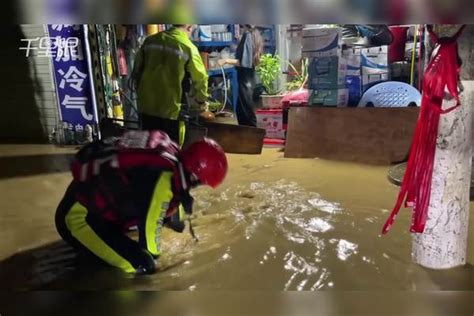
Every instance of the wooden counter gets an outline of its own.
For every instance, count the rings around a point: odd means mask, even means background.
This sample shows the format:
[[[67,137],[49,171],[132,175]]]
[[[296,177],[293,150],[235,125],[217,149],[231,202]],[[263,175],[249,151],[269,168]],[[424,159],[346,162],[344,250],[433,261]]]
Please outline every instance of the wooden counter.
[[[358,162],[374,164],[390,164],[403,161],[407,158],[414,132],[420,108],[333,108],[311,107],[290,108],[288,130],[285,152],[285,157],[292,158],[317,158]]]

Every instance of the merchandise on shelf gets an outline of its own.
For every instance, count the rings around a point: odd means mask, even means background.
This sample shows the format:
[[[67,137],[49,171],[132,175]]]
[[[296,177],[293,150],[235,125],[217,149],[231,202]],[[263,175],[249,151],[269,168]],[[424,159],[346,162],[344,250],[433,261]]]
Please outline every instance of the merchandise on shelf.
[[[211,27],[211,32],[214,33],[223,33],[228,31],[227,26],[227,24],[212,24]]]
[[[199,25],[199,40],[202,42],[209,42],[213,40],[212,37],[212,30],[211,25]]]

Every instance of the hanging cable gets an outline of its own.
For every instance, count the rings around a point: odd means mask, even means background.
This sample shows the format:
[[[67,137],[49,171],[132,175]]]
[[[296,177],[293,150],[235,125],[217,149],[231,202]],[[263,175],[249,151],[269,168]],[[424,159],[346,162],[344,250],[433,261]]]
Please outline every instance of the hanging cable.
[[[223,105],[220,111],[217,112],[217,114],[224,113],[224,110],[226,106],[228,99],[228,88],[226,75],[224,70],[223,66],[220,66],[220,70],[221,70],[224,82],[224,100]]]

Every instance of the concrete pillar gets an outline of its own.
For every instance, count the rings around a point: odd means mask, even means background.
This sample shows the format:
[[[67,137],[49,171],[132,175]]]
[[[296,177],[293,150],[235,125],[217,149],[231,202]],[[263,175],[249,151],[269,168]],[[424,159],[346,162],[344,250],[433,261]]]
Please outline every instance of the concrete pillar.
[[[281,63],[280,61],[282,72],[278,79],[278,89],[284,90],[287,80],[287,75],[282,73],[287,70],[288,66],[287,64],[289,51],[288,50],[287,31],[286,33],[287,25],[277,24],[274,28],[275,31],[276,53],[280,57]]]
[[[438,135],[433,175],[431,197],[426,226],[423,234],[413,234],[412,257],[414,262],[428,268],[437,269],[447,269],[466,264],[469,217],[471,172],[472,164],[472,114],[474,99],[474,81],[463,81],[464,90],[461,96],[461,108],[441,116]],[[445,99],[443,103],[443,108],[452,106],[454,101]],[[464,64],[470,64],[470,60],[464,60]]]

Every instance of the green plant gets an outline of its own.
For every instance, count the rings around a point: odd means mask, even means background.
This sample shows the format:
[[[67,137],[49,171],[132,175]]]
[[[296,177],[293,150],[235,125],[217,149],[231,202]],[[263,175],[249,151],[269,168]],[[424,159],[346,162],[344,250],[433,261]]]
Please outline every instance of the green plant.
[[[308,77],[308,61],[307,59],[303,59],[301,65],[301,70],[297,71],[293,64],[292,65],[289,61],[288,64],[293,71],[294,75],[294,76],[293,80],[287,83],[286,87],[288,91],[293,91],[301,89],[304,85]]]
[[[281,74],[281,70],[280,59],[278,55],[265,54],[261,56],[259,65],[256,67],[256,71],[258,74],[266,91],[270,95],[275,95],[280,92],[277,88],[277,77]]]

